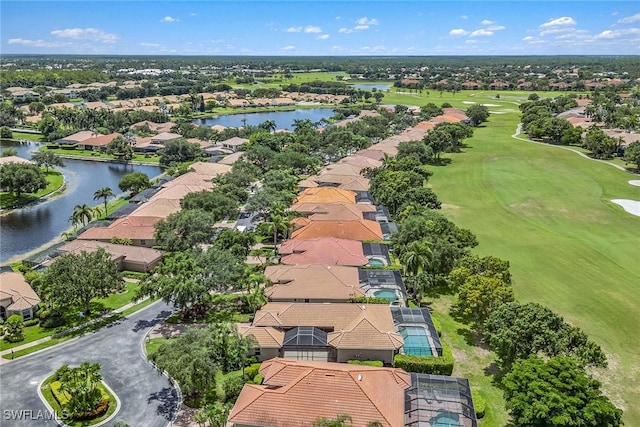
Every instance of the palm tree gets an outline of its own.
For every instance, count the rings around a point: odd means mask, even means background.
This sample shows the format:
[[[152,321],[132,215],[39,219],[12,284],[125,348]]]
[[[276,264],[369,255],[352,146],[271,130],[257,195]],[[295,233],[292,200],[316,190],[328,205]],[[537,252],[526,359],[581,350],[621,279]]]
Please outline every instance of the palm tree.
[[[274,250],[274,256],[277,256],[278,252],[277,246],[278,242],[278,234],[281,230],[286,233],[289,228],[290,223],[288,219],[282,215],[276,214],[272,214],[270,221],[265,223],[269,232],[273,232]]]
[[[76,205],[72,214],[71,219],[72,223],[76,224],[80,222],[85,226],[89,222],[93,219],[93,212],[91,207],[86,204],[81,205]]]
[[[419,303],[418,295],[418,291],[421,286],[417,286],[415,282],[418,277],[424,277],[432,263],[433,259],[433,254],[430,247],[426,241],[413,241],[407,245],[407,249],[401,254],[400,258],[403,265],[404,275],[411,279],[408,281],[413,283],[412,289],[414,300]]]
[[[270,133],[274,132],[276,129],[276,123],[275,121],[270,119],[265,121],[261,123],[258,127],[269,132]]]
[[[107,199],[110,197],[114,197],[115,195],[110,187],[104,187],[99,189],[94,193],[93,200],[103,199],[104,205],[104,214],[106,218],[107,210]]]

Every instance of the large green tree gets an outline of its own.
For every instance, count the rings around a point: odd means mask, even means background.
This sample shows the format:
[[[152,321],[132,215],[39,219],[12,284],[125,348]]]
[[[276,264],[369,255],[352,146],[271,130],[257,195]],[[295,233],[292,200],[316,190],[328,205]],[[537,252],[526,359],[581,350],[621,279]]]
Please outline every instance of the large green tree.
[[[121,288],[123,283],[117,264],[104,249],[101,248],[94,252],[82,252],[78,254],[66,254],[56,258],[46,270],[40,283],[39,295],[52,307],[62,310],[77,309],[82,310],[85,314],[89,314],[91,310],[91,299],[101,297],[105,297]]]
[[[74,368],[64,365],[55,372],[55,376],[61,385],[60,391],[68,394],[69,400],[62,406],[66,411],[71,414],[71,417],[78,417],[91,412],[96,409],[102,399],[102,393],[99,387],[102,377],[100,373],[101,365],[97,363],[84,362],[79,366]]]
[[[238,209],[238,202],[233,198],[228,196],[223,192],[216,188],[212,190],[190,193],[185,196],[180,202],[182,209],[200,209],[212,214],[215,221],[219,221],[228,216],[233,217],[237,215]]]
[[[486,341],[497,355],[501,366],[508,369],[516,360],[539,354],[549,357],[560,355],[575,357],[580,363],[590,364],[600,366],[606,366],[606,358],[600,347],[589,339],[581,330],[566,323],[563,318],[549,309],[536,303],[521,304],[513,302],[501,306],[491,313],[485,322],[484,332]]]
[[[486,106],[479,104],[475,104],[466,109],[466,114],[469,118],[473,126],[478,126],[487,120],[490,114],[488,109]]]
[[[130,191],[133,195],[145,189],[150,187],[151,185],[148,175],[142,172],[131,172],[133,173],[126,174],[119,180],[118,186],[121,191]]]
[[[560,356],[552,358],[546,361],[533,356],[527,359],[516,361],[511,371],[505,375],[502,381],[506,403],[506,407],[510,414],[515,427],[617,427],[622,425],[622,410],[618,409],[601,392],[599,382],[593,379],[571,358]]]
[[[454,290],[458,290],[470,276],[477,275],[487,277],[494,277],[499,279],[507,284],[511,284],[511,275],[509,271],[509,262],[493,256],[487,256],[483,257],[473,254],[462,257],[455,268],[451,272],[448,277],[449,283]]]
[[[150,276],[142,282],[137,296],[156,296],[162,298],[165,302],[174,304],[182,311],[184,316],[188,317],[187,309],[199,306],[206,306],[211,300],[212,294],[224,292],[235,289],[240,289],[243,285],[244,267],[243,258],[239,258],[228,251],[215,247],[211,247],[206,251],[194,250],[166,254],[164,261],[156,267],[154,275]]]
[[[178,139],[172,140],[165,142],[164,147],[159,151],[160,155],[160,165],[170,165],[173,163],[177,163],[193,161],[203,156],[202,148],[196,143],[191,143],[182,137]]]
[[[186,209],[172,214],[155,224],[155,235],[156,245],[168,251],[181,251],[196,247],[199,245],[212,243],[216,232],[214,226],[216,219],[213,213],[205,211],[201,209]]]
[[[38,151],[32,154],[32,160],[40,166],[44,166],[47,173],[50,168],[57,166],[64,167],[64,163],[62,159],[54,153],[50,151]]]
[[[0,166],[0,188],[13,193],[19,198],[23,193],[34,193],[47,187],[47,182],[44,174],[37,165],[15,163],[11,162]]]
[[[514,301],[513,289],[507,284],[501,280],[494,277],[470,276],[458,291],[458,307],[463,314],[467,316],[475,322],[477,327],[482,328],[484,320],[495,310],[503,304]]]
[[[624,154],[624,158],[625,162],[635,164],[636,166],[636,171],[640,173],[640,142],[637,141],[630,144],[625,150]]]

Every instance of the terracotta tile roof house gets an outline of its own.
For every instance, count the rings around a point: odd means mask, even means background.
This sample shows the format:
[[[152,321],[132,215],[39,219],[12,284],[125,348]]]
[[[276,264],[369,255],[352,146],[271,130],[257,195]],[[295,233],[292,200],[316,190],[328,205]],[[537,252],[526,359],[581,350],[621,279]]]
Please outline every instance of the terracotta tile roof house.
[[[235,152],[239,151],[240,147],[241,146],[249,142],[249,140],[245,138],[236,137],[232,137],[232,138],[222,141],[219,144],[224,148],[229,149]]]
[[[183,136],[179,134],[175,133],[167,132],[163,132],[151,137],[151,143],[154,144],[158,144],[162,145],[169,141],[183,138]]]
[[[113,108],[109,105],[105,103],[98,101],[94,101],[96,102],[86,102],[82,105],[86,108],[93,110],[104,109],[109,109]]]
[[[474,90],[480,89],[482,87],[482,83],[481,83],[474,81],[465,81],[465,82],[461,84],[461,85],[463,89]]]
[[[360,171],[365,168],[355,165],[351,164],[339,163],[335,163],[337,164],[332,164],[325,167],[320,170],[319,175],[331,174],[334,175],[361,176]]]
[[[385,140],[385,141],[372,145],[369,149],[380,151],[388,156],[395,157],[398,151],[397,146],[401,140]],[[413,139],[408,139],[409,141]]]
[[[227,165],[231,166],[239,160],[244,156],[245,152],[241,151],[237,151],[237,152],[231,154],[227,156],[226,156],[216,163],[219,163],[217,164]]]
[[[378,160],[373,159],[365,156],[360,155],[356,153],[356,154],[345,157],[337,162],[337,164],[348,164],[356,166],[362,168],[377,168],[382,166],[383,162]]]
[[[170,215],[181,210],[180,202],[181,198],[152,198],[150,201],[146,202],[129,214],[129,217],[153,217],[157,219],[165,219]],[[173,189],[167,189],[172,191]]]
[[[103,148],[105,147],[116,138],[122,136],[122,134],[115,132],[117,133],[113,133],[106,135],[95,135],[92,137],[81,142],[79,145],[86,150],[93,150],[97,148]]]
[[[36,163],[30,160],[26,159],[16,156],[6,156],[4,157],[0,157],[0,165],[8,164],[8,163],[29,164],[36,164]]]
[[[263,363],[259,371],[264,377],[263,385],[245,385],[234,406],[229,413],[228,426],[232,427],[259,426],[263,427],[310,426],[319,418],[335,418],[340,414],[350,414],[353,427],[365,427],[375,420],[385,427],[393,427],[404,426],[404,413],[405,391],[411,384],[411,376],[401,369],[373,367],[322,362],[300,361],[276,358]]]
[[[323,185],[338,186],[336,188],[353,191],[367,191],[370,187],[370,180],[361,176],[333,175],[335,174],[327,174],[321,175],[317,178],[317,182],[322,186]]]
[[[366,157],[375,160],[382,161],[385,157],[386,153],[382,150],[374,148],[370,148],[362,150],[356,152],[356,155]]]
[[[353,359],[366,360],[381,360],[385,363],[392,364],[394,355],[398,353],[404,343],[402,337],[396,330],[389,305],[338,303],[309,303],[269,302],[256,313],[252,326],[277,328],[285,331],[285,343],[287,334],[298,333],[294,328],[311,327],[320,331],[317,335],[322,343],[318,343],[318,349],[312,349],[314,360],[325,360],[343,362]],[[294,345],[290,348],[283,344],[284,357],[301,358],[307,357],[299,353],[304,345]]]
[[[244,337],[252,336],[256,343],[261,349],[263,353],[272,353],[272,358],[278,356],[283,343],[285,333],[280,329],[269,327],[254,327],[249,324],[238,323],[236,325],[240,334]]]
[[[154,269],[163,257],[163,252],[158,250],[142,247],[107,243],[103,242],[83,240],[75,240],[65,244],[57,249],[59,252],[77,254],[83,252],[93,252],[103,247],[110,255],[118,260],[120,270],[124,270],[142,272],[148,272]]]
[[[292,239],[312,239],[320,237],[333,237],[359,241],[370,240],[383,240],[383,234],[380,226],[377,222],[363,219],[362,220],[342,221],[313,221],[292,233]]]
[[[332,265],[334,266],[301,264],[303,265],[280,265],[268,266],[265,271],[265,275],[271,280],[272,284],[265,289],[265,294],[270,301],[285,302],[347,302],[353,297],[364,296],[364,292],[360,287],[359,282],[358,269],[354,267]]]
[[[207,141],[196,138],[189,138],[186,140],[190,143],[194,143],[197,144],[203,149],[209,148],[215,145],[214,144],[214,143],[210,141]]]
[[[282,256],[281,262],[288,265],[305,264],[338,265],[359,267],[367,264],[370,260],[364,255],[362,242],[351,240],[327,237],[307,240],[300,239],[286,241],[279,247],[279,252]]]
[[[509,83],[503,81],[495,80],[489,84],[489,89],[493,90],[500,89],[506,89],[509,87]]]
[[[54,141],[60,144],[70,144],[68,145],[76,144],[80,144],[86,140],[96,136],[95,132],[89,131],[81,131]]]
[[[31,319],[36,311],[41,300],[32,288],[25,280],[21,273],[11,272],[2,272],[0,275],[0,317],[5,319],[14,314],[18,314],[24,319]]]
[[[465,112],[461,110],[456,108],[451,107],[449,108],[443,108],[442,110],[445,115],[448,115],[456,117],[461,121],[466,123],[470,121],[469,117],[467,116]]]
[[[299,181],[297,185],[299,191],[303,191],[308,188],[315,188],[319,186],[320,185],[316,182],[310,179],[305,179],[300,181]]]
[[[300,205],[293,205],[291,209],[293,211],[307,214],[309,219],[315,221],[343,221],[364,219],[364,212],[375,212],[375,206],[343,203],[329,204],[317,204],[307,203]]]
[[[327,187],[320,187],[316,188],[309,188],[299,193],[295,201],[296,204],[307,203],[355,203],[355,193],[351,191]]]
[[[76,238],[83,240],[96,240],[109,243],[113,237],[131,239],[133,246],[151,247],[155,245],[155,240],[154,236],[155,232],[154,224],[160,220],[158,217],[128,216],[115,221],[107,227],[97,227],[89,228]]]
[[[210,180],[215,177],[219,175],[225,174],[230,172],[232,168],[231,166],[218,163],[201,162],[197,162],[191,165],[190,169],[199,174],[204,175],[203,179],[207,179]],[[177,180],[183,176],[189,175],[185,174],[175,180]]]
[[[150,128],[151,131],[159,133],[168,132],[177,124],[173,122],[157,123],[149,121],[143,121],[134,124],[129,127],[133,128],[137,128],[146,125]]]

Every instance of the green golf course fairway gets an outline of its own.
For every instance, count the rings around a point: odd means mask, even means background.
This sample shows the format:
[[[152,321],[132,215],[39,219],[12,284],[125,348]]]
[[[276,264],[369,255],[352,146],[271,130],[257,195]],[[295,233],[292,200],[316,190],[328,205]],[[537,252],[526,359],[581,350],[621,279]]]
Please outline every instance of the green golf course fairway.
[[[516,112],[491,116],[486,126],[477,128],[464,153],[448,155],[454,161],[446,167],[435,167],[430,184],[443,203],[443,212],[459,225],[470,229],[478,238],[477,254],[494,255],[510,261],[516,297],[521,302],[534,301],[547,306],[564,316],[567,321],[581,328],[604,349],[608,356],[609,369],[592,372],[603,382],[605,391],[615,404],[624,409],[626,424],[633,425],[640,415],[640,217],[631,215],[609,201],[616,198],[640,200],[640,188],[629,185],[627,181],[638,177],[605,164],[589,160],[561,148],[517,140],[511,137],[520,119]]]

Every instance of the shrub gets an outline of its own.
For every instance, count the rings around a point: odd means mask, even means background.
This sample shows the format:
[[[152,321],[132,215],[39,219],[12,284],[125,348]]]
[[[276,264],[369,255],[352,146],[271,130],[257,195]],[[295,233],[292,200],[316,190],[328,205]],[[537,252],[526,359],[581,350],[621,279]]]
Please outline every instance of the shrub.
[[[245,382],[242,376],[242,372],[235,372],[227,374],[223,382],[223,390],[225,394],[226,401],[235,401],[239,395],[243,387]]]
[[[247,379],[252,380],[259,374],[259,370],[261,365],[260,363],[255,363],[245,368],[244,372]]]
[[[42,309],[38,315],[40,319],[40,326],[43,328],[55,328],[61,326],[65,324],[65,320],[62,313],[48,309]]]
[[[94,410],[86,412],[82,412],[74,415],[73,418],[79,420],[93,419],[102,415],[109,409],[110,401],[109,397],[103,395],[103,396],[98,405]]]
[[[62,406],[66,405],[69,401],[71,397],[68,392],[61,390],[62,385],[60,381],[55,381],[50,384],[51,390],[54,397],[58,403]]]
[[[486,408],[486,403],[484,399],[477,391],[478,390],[472,390],[472,396],[474,407],[474,409],[476,413],[476,417],[479,419],[483,418],[485,414]]]
[[[253,382],[253,383],[258,385],[262,384],[263,380],[264,380],[264,376],[262,374],[258,374],[254,377]]]
[[[23,332],[24,326],[24,322],[21,316],[17,314],[12,314],[6,321],[4,325],[6,332],[4,339],[8,342],[13,343],[18,342],[24,340],[24,336]]]
[[[26,327],[33,326],[37,325],[39,323],[39,319],[38,318],[35,318],[28,320],[24,322],[24,326]]]
[[[368,360],[364,361],[356,360],[349,360],[348,359],[347,364],[358,365],[370,366],[379,367],[383,367],[384,365],[383,361],[377,360]]]
[[[355,297],[350,299],[349,302],[352,303],[356,303],[377,304],[389,304],[389,300],[385,298],[371,297],[361,296],[359,297]]]
[[[399,354],[394,357],[394,366],[397,368],[401,368],[408,372],[423,373],[437,375],[444,375],[448,376],[452,374],[454,365],[454,361],[452,353],[450,349],[446,344],[442,343],[443,351],[443,356],[439,357],[429,356],[417,356],[413,355]]]
[[[442,327],[438,319],[436,319],[432,317],[432,321],[437,333],[438,333],[438,336],[442,336]]]

